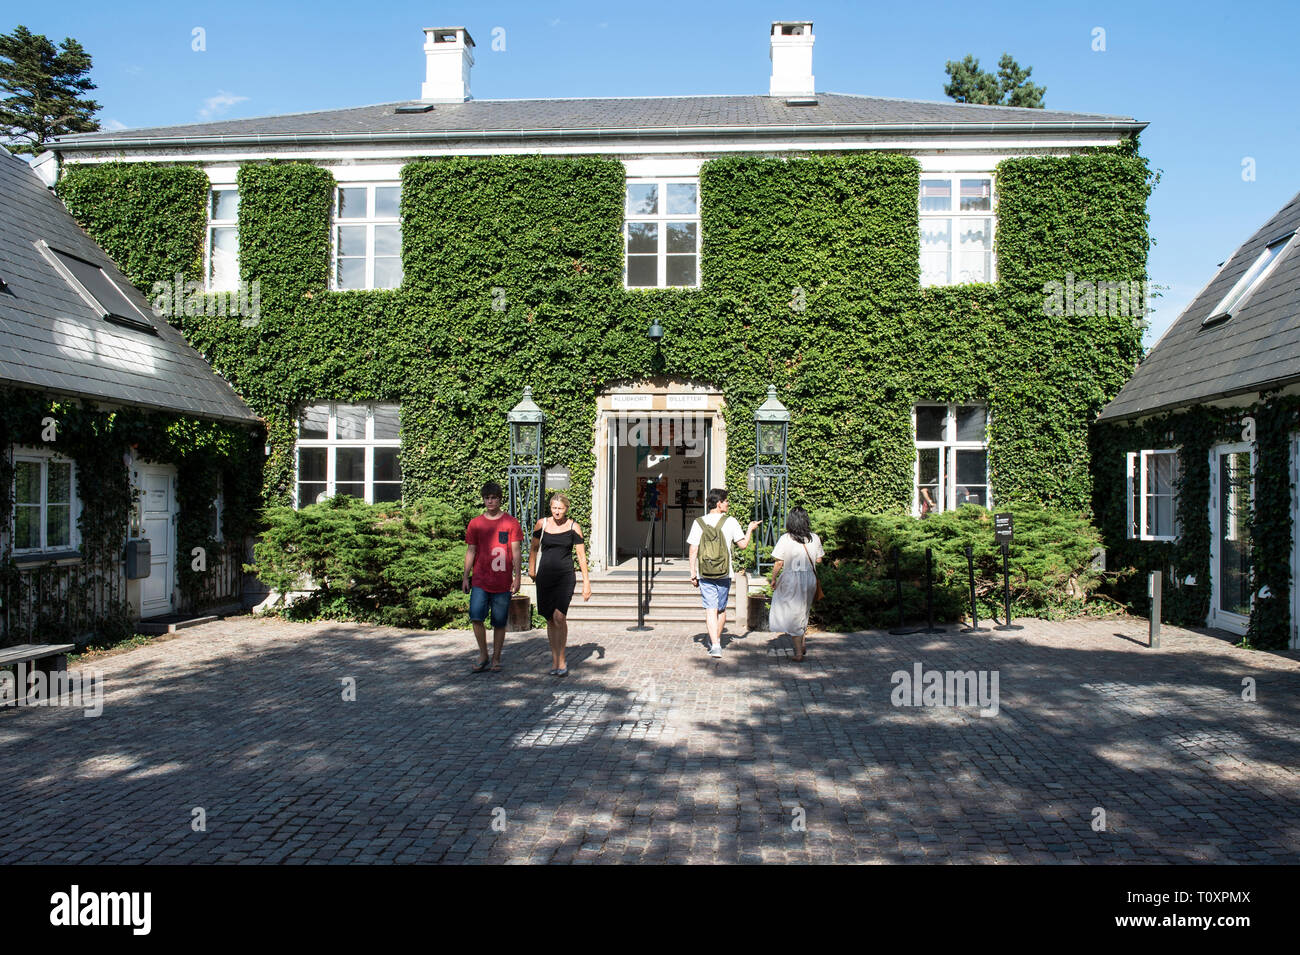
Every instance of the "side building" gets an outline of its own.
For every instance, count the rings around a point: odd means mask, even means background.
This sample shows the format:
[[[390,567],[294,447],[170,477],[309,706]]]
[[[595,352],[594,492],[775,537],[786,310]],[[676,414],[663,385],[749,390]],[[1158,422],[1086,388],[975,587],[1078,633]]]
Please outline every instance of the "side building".
[[[1300,468],[1300,252],[1296,249],[1300,218],[1298,194],[1235,251],[1149,353],[1131,379],[1101,414],[1093,438],[1097,509],[1113,565],[1143,570],[1130,582],[1128,598],[1142,605],[1149,571],[1161,570],[1165,583],[1164,616],[1175,623],[1218,628],[1248,637],[1251,644],[1265,649],[1300,648],[1300,592],[1295,583],[1300,554],[1300,502],[1295,494]]]
[[[417,98],[368,107],[62,137],[37,164],[71,209],[144,290],[196,283],[211,292],[260,284],[260,324],[187,307],[175,323],[269,424],[265,500],[294,505],[339,493],[374,501],[435,497],[470,504],[484,478],[504,478],[513,458],[507,417],[527,385],[542,414],[542,465],[567,485],[597,568],[611,565],[643,543],[649,517],[663,518],[669,551],[677,551],[709,485],[731,487],[737,514],[781,482],[756,461],[788,461],[790,504],[926,512],[1023,500],[1086,510],[1091,494],[1087,425],[1118,390],[1140,357],[1142,305],[1052,315],[1050,289],[1073,281],[1140,287],[1146,278],[1148,170],[1135,145],[1144,124],[1126,116],[899,100],[816,90],[811,22],[782,20],[769,26],[771,73],[763,95],[477,100],[469,93],[475,41],[464,27],[424,30],[425,76]],[[791,415],[787,447],[758,447],[754,415],[772,387]],[[781,532],[769,507],[762,540]]]
[[[97,633],[129,634],[136,620],[241,604],[243,544],[258,497],[264,439],[262,422],[150,304],[90,238],[26,163],[0,150],[0,600],[0,644],[80,640]]]

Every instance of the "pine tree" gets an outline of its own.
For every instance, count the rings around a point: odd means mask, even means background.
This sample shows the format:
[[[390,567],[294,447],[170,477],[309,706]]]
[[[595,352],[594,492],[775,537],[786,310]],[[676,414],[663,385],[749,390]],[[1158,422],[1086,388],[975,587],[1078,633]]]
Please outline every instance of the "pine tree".
[[[945,68],[950,80],[944,87],[944,94],[959,102],[988,105],[1002,105],[1043,109],[1046,87],[1029,83],[1032,67],[1021,68],[1010,54],[1004,53],[1000,60],[997,74],[981,70],[977,59],[968,53],[961,62],[948,61]]]
[[[68,133],[92,132],[100,128],[94,117],[101,104],[82,96],[97,87],[88,77],[92,62],[91,57],[75,39],[65,38],[58,49],[43,35],[34,34],[20,24],[12,34],[0,34],[0,92],[6,97],[0,100],[0,134],[6,138],[5,146],[14,154],[39,154],[51,138]]]

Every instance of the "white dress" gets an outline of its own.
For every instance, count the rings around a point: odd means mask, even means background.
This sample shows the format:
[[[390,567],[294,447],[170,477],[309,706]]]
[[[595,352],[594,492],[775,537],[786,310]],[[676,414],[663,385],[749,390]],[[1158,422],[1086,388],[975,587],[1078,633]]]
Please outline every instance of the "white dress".
[[[819,537],[815,534],[803,545],[788,534],[783,534],[773,549],[772,559],[785,561],[773,594],[769,618],[769,628],[773,632],[801,635],[807,629],[809,614],[817,586],[813,563],[825,554]]]

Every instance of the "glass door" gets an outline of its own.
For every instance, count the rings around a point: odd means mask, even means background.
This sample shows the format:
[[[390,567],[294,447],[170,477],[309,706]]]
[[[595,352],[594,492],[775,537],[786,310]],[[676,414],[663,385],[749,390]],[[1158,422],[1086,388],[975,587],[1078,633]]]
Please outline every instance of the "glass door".
[[[1211,559],[1212,601],[1208,624],[1239,634],[1245,634],[1252,607],[1251,578],[1251,544],[1249,522],[1253,507],[1253,455],[1250,444],[1217,445],[1211,452]]]

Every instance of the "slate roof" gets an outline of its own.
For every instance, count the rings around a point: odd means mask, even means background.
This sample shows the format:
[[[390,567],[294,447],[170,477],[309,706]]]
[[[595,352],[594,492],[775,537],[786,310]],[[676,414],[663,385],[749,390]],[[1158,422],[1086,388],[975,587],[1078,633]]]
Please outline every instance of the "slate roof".
[[[1300,379],[1300,248],[1293,242],[1253,293],[1226,321],[1203,328],[1202,324],[1264,250],[1275,240],[1300,229],[1300,193],[1292,199],[1233,254],[1144,359],[1134,375],[1102,413],[1099,420],[1129,418],[1232,395],[1254,392]]]
[[[923,133],[981,132],[1010,129],[1136,132],[1147,125],[1124,116],[818,93],[815,106],[789,106],[784,98],[759,95],[550,99],[486,100],[436,104],[428,113],[395,114],[396,106],[417,105],[416,101],[196,124],[98,132],[59,137],[51,146],[58,151],[98,148],[264,143],[279,142],[489,139],[573,136],[617,139],[697,133],[721,136],[751,134],[821,135],[874,130]]]
[[[153,319],[158,335],[112,323],[100,317],[69,284],[34,244],[38,240],[100,266],[147,316],[151,306],[85,232],[25,162],[0,149],[0,277],[6,284],[0,291],[0,382],[82,397],[250,424],[260,420],[165,319]]]

